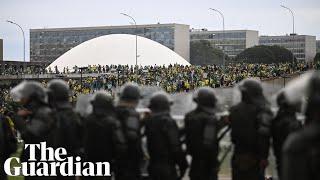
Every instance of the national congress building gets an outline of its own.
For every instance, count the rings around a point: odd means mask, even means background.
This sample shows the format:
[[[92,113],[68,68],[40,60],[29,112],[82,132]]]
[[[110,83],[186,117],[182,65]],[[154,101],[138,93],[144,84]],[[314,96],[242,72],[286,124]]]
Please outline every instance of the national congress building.
[[[297,60],[301,61],[305,61],[309,62],[313,60],[316,54],[316,38],[315,36],[305,35],[299,35],[293,34],[295,35],[290,34],[292,35],[274,36],[261,36],[259,40],[259,44],[262,45],[272,46],[275,45],[283,47],[291,51],[297,59]]]
[[[258,33],[258,31],[250,30],[237,30],[215,31],[209,31],[206,29],[191,29],[190,36],[191,41],[193,41],[206,40],[210,42],[213,47],[219,48],[225,52],[229,57],[233,58],[247,48],[252,47],[258,45],[259,38]]]
[[[174,24],[159,24],[141,25],[137,25],[137,29],[134,25],[124,26],[111,26],[89,27],[62,28],[38,29],[30,29],[30,60],[33,61],[52,62],[72,48],[82,43],[91,39],[105,35],[116,34],[135,34],[155,41],[165,46],[174,51],[188,61],[189,61],[190,42],[189,25],[179,24],[172,23]]]

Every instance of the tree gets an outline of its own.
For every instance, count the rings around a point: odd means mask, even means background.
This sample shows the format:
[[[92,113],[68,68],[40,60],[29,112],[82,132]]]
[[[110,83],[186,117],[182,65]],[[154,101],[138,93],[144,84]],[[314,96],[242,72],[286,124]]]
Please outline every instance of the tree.
[[[292,52],[287,49],[283,47],[277,46],[269,46],[261,45],[259,46],[255,46],[251,48],[249,48],[240,53],[235,59],[238,62],[257,63],[275,63],[288,62],[292,62],[293,56]],[[296,58],[293,59],[296,61]]]
[[[215,64],[216,65],[222,65],[223,61],[223,54],[222,50],[218,49],[213,47],[209,41],[205,40],[198,40],[196,41],[191,41],[190,46],[190,60],[191,64],[196,65],[211,65]],[[227,55],[225,55],[226,60],[228,59]]]
[[[314,60],[314,62],[320,62],[320,52],[318,52],[315,57]]]

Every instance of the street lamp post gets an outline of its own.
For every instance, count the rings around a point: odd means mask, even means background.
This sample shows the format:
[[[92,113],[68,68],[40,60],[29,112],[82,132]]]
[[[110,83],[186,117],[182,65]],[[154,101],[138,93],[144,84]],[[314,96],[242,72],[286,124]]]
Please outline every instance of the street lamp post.
[[[25,58],[25,36],[23,28],[18,24],[12,21],[8,20],[6,22],[13,24],[19,27],[22,33],[23,37],[23,57],[24,63],[26,61]]]
[[[216,12],[220,14],[222,18],[223,32],[223,39],[222,43],[224,43],[225,39],[225,21],[224,16],[222,12],[216,9],[210,8],[208,9]],[[222,45],[223,49],[223,69],[225,69],[225,58],[224,45]]]
[[[136,35],[135,38],[135,52],[136,50],[135,55],[135,64],[137,68],[139,67],[137,67],[138,65],[138,33],[137,28],[138,30],[136,20],[131,16],[127,14],[123,13],[119,13],[121,14],[128,17],[134,22],[135,26]],[[137,70],[137,75],[136,80],[137,82],[138,74],[138,69]]]
[[[134,23],[136,31],[136,67],[138,64],[138,31],[137,33],[138,29],[137,22],[136,21],[133,17],[129,15],[124,13],[119,13],[130,18]]]
[[[294,38],[295,34],[295,18],[294,13],[290,8],[283,5],[280,6],[285,9],[286,9],[291,13],[292,17],[292,34],[293,40],[292,44],[293,42],[292,46],[293,44],[292,50],[293,58],[292,60],[294,65],[294,57],[295,45],[295,41],[294,43],[295,37]]]

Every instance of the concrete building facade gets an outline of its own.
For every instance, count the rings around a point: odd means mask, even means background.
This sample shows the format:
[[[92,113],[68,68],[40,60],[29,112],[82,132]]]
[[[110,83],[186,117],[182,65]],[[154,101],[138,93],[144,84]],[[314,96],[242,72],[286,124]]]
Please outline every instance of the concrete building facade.
[[[297,59],[297,60],[302,61],[306,61],[308,62],[313,60],[316,54],[316,38],[315,36],[305,35],[287,35],[283,36],[260,36],[259,40],[259,44],[262,45],[266,45],[271,46],[275,45],[283,47],[291,51]]]
[[[259,38],[259,34],[258,31],[250,30],[234,30],[216,31],[209,31],[206,29],[201,29],[199,30],[195,29],[191,29],[190,36],[191,41],[206,40],[208,40],[214,47],[219,48],[225,52],[230,58],[233,58],[247,48],[249,48],[258,45]]]
[[[0,39],[0,61],[3,61],[3,41],[4,40]]]
[[[320,53],[320,40],[317,40],[316,43],[316,52],[319,53]]]
[[[189,25],[177,24],[161,24],[139,25],[136,28],[134,25],[124,26],[112,26],[90,27],[62,28],[40,29],[30,29],[30,61],[39,61],[52,62],[72,48],[88,40],[105,35],[114,34],[138,34],[138,35],[155,41],[165,46],[174,51],[188,61],[189,61],[190,48],[189,39]],[[139,48],[139,41],[138,43],[138,50]]]

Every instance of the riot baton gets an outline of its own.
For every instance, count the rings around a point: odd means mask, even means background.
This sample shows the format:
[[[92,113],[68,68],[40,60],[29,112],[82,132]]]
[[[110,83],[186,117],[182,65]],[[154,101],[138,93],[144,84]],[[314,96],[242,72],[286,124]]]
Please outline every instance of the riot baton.
[[[230,153],[232,149],[232,145],[231,144],[223,155],[219,161],[218,159],[218,163],[217,167],[218,169],[217,170],[219,171],[222,164],[226,158],[229,153]]]

